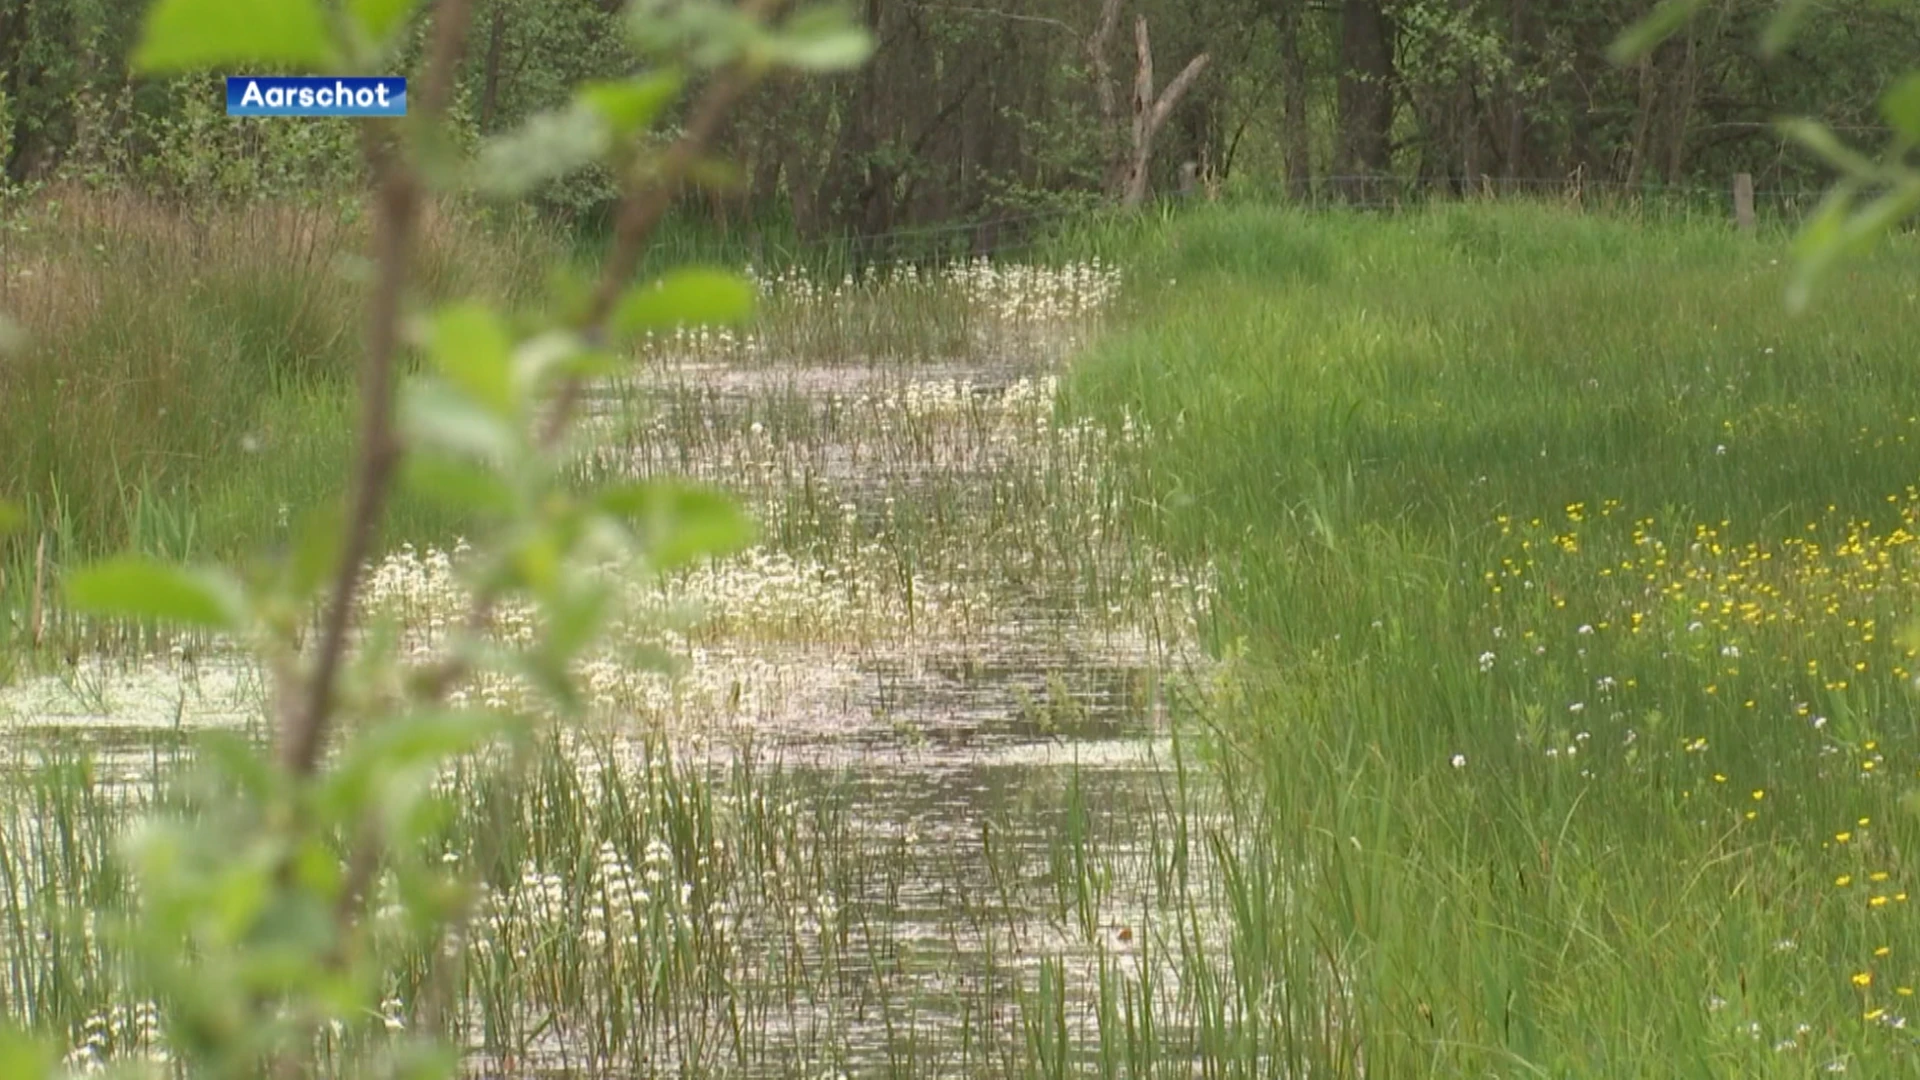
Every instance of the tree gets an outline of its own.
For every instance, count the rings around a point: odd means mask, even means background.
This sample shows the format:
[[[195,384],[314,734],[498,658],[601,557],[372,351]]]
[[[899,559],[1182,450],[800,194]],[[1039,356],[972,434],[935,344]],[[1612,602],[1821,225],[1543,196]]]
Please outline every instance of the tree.
[[[1381,0],[1343,0],[1341,11],[1341,66],[1338,85],[1338,140],[1334,167],[1350,196],[1358,197],[1366,190],[1366,179],[1387,173],[1391,166],[1391,134],[1394,115],[1394,82],[1395,74],[1393,27]]]

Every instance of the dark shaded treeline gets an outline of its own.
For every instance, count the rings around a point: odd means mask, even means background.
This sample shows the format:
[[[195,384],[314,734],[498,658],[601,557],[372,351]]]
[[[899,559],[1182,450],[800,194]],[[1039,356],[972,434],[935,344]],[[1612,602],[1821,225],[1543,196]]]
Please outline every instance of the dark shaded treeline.
[[[803,236],[881,233],[953,221],[986,222],[1126,197],[1142,176],[1153,191],[1211,183],[1294,196],[1362,193],[1375,175],[1457,189],[1490,180],[1632,185],[1720,184],[1736,170],[1758,174],[1763,186],[1813,186],[1818,168],[1782,141],[1771,122],[1783,114],[1812,114],[1877,144],[1875,97],[1920,50],[1920,4],[1882,0],[1828,0],[1785,54],[1762,61],[1754,43],[1777,0],[1710,0],[1703,15],[1639,65],[1614,66],[1605,49],[1651,0],[856,0],[880,45],[871,65],[849,77],[766,86],[735,120],[723,149],[742,168],[735,189],[702,200],[707,213],[726,220],[787,218]],[[91,180],[196,196],[320,189],[345,181],[351,130],[342,122],[228,121],[214,80],[131,80],[124,64],[143,0],[0,0],[0,159],[10,182]],[[576,79],[625,70],[618,0],[480,0],[457,112],[469,137],[499,133],[557,102]],[[590,212],[607,198],[607,178],[590,174],[553,186],[543,201],[556,212]],[[1139,56],[1151,55],[1153,77],[1140,81]]]

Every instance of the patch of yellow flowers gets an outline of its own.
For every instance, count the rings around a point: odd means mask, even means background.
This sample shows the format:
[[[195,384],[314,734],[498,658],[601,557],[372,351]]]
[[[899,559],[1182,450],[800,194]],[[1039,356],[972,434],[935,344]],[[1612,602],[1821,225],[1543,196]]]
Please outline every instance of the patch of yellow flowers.
[[[1650,684],[1643,694],[1655,717],[1663,709],[1715,716],[1744,725],[1793,721],[1801,730],[1826,728],[1827,720],[1809,701],[1828,702],[1826,711],[1849,719],[1847,737],[1827,730],[1809,750],[1832,755],[1842,769],[1818,768],[1817,776],[1851,776],[1867,799],[1886,799],[1887,785],[1872,782],[1891,771],[1884,751],[1865,732],[1886,722],[1906,691],[1920,688],[1914,659],[1920,648],[1920,487],[1908,486],[1876,520],[1842,518],[1831,504],[1824,520],[1805,522],[1761,539],[1734,539],[1730,520],[1663,530],[1652,516],[1629,520],[1620,500],[1569,503],[1559,515],[1495,518],[1497,565],[1481,574],[1494,647],[1480,656],[1480,671],[1493,671],[1497,654],[1518,699],[1566,684],[1568,671],[1607,671],[1599,685],[1637,687],[1629,672]],[[1852,897],[1868,940],[1892,935],[1885,913],[1906,909],[1908,895],[1881,861],[1892,845],[1866,843],[1872,818],[1861,817],[1820,845],[1853,861],[1830,881]],[[1916,991],[1889,976],[1895,949],[1880,943],[1848,980],[1862,999],[1862,1019],[1899,1028],[1907,1022],[1888,1008]],[[1753,822],[1771,802],[1769,787],[1750,785],[1737,818]],[[1678,740],[1684,754],[1704,753],[1708,740],[1689,733]],[[1616,699],[1616,719],[1648,713]],[[1730,787],[1727,771],[1709,771],[1718,791]],[[1891,983],[1893,997],[1875,1002],[1875,987]]]

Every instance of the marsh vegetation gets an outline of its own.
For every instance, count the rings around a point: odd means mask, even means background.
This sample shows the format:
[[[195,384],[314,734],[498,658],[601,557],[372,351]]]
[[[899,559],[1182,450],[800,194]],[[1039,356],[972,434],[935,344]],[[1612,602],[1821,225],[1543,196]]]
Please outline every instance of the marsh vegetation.
[[[749,550],[656,580],[606,581],[642,601],[580,670],[590,722],[526,748],[512,773],[475,757],[434,779],[459,811],[433,826],[438,851],[484,886],[449,984],[419,955],[339,1046],[436,1023],[469,1047],[476,1075],[1803,1075],[1824,1069],[1890,1076],[1911,1066],[1911,903],[1914,551],[1920,403],[1903,332],[1920,288],[1905,241],[1857,268],[1828,302],[1797,318],[1780,308],[1785,244],[1700,223],[1505,205],[1368,217],[1231,209],[1073,231],[1039,261],[825,276],[765,270],[757,321],[736,331],[661,335],[591,397],[592,476],[695,475],[732,491],[759,524]],[[144,244],[227,244],[269,263],[313,229],[175,222],[147,210],[63,207],[17,223],[6,285],[27,326],[91,327],[90,312],[172,310],[171,327],[11,364],[6,453],[46,464],[18,473],[33,524],[7,547],[6,820],[0,831],[6,1014],[65,1041],[77,1066],[164,1057],[169,1037],[154,1004],[131,995],[104,913],[134,901],[111,837],[147,809],[176,800],[208,733],[257,734],[269,702],[264,676],[219,640],[90,622],[46,599],[67,560],[128,541],[183,556],[294,542],[343,446],[344,381],[328,371],[336,295],[319,289],[294,321],[215,245],[189,280],[130,242],[76,264],[102,220]],[[426,650],[464,611],[461,512],[409,494],[369,584],[369,621]],[[269,373],[197,395],[193,356],[233,356],[285,323]],[[542,235],[449,221],[447,241],[550,251]],[[463,684],[456,701],[538,709],[526,686],[496,677]],[[490,625],[505,642],[533,633],[534,616],[507,605]],[[524,296],[506,257],[482,287]],[[84,285],[47,286],[51,266],[77,266]],[[406,911],[387,881],[375,911]]]

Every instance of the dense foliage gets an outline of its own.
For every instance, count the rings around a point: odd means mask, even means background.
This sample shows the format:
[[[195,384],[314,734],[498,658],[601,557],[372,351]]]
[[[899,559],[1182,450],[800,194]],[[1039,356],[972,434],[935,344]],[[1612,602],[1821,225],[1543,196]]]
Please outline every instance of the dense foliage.
[[[1644,59],[1615,65],[1608,46],[1654,6],[1642,0],[1180,0],[1132,0],[1120,11],[1147,19],[1162,81],[1202,53],[1211,60],[1172,112],[1152,160],[1156,191],[1175,191],[1183,164],[1233,188],[1375,196],[1415,183],[1455,190],[1483,184],[1720,185],[1736,170],[1755,173],[1761,188],[1812,189],[1823,179],[1820,164],[1787,148],[1774,122],[1783,115],[1820,116],[1856,142],[1881,143],[1877,97],[1920,46],[1920,7],[1883,0],[1834,0],[1770,58],[1757,46],[1778,0],[1713,0]],[[879,43],[872,65],[829,81],[768,84],[746,103],[721,146],[740,167],[736,186],[701,203],[723,221],[787,219],[805,235],[884,232],[950,222],[976,223],[981,244],[1026,214],[1087,203],[1103,193],[1129,117],[1103,114],[1090,44],[1102,11],[1078,0],[865,0],[861,13]],[[138,78],[125,61],[144,5],[138,0],[20,0],[0,12],[0,154],[13,184],[54,178],[131,180],[171,193],[239,195],[330,187],[352,166],[347,123],[226,123],[213,80]],[[452,108],[468,136],[496,134],[564,101],[566,86],[627,68],[613,0],[483,0]],[[569,214],[602,210],[613,192],[603,173],[549,186],[544,203]],[[1133,39],[1124,27],[1099,49],[1123,95],[1134,77]]]

